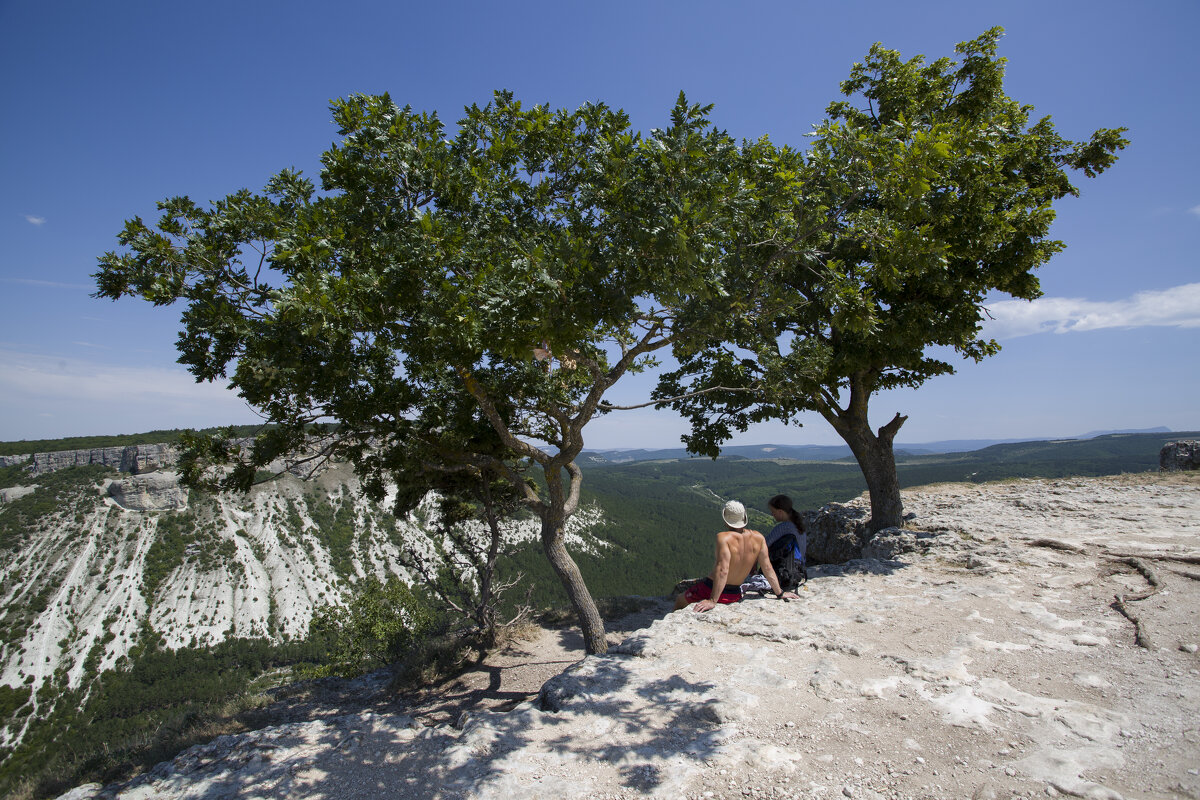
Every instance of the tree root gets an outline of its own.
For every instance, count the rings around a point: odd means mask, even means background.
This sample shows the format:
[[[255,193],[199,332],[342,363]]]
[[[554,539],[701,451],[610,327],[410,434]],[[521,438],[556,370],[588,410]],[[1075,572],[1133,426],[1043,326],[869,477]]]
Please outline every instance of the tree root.
[[[1140,618],[1131,611],[1127,603],[1140,601],[1157,594],[1162,586],[1162,582],[1154,571],[1139,557],[1124,557],[1117,560],[1132,567],[1140,573],[1151,587],[1150,591],[1127,597],[1120,594],[1116,595],[1113,607],[1134,625],[1136,645],[1151,651],[1155,648]]]
[[[1125,558],[1120,560],[1137,570],[1146,580],[1148,584],[1152,587],[1151,591],[1139,596],[1130,597],[1129,600],[1133,601],[1145,599],[1150,596],[1158,592],[1162,585],[1161,581],[1151,567],[1139,558]]]
[[[1126,560],[1131,559],[1138,560],[1142,559],[1160,561],[1175,561],[1183,563],[1200,565],[1200,555],[1183,555],[1167,553],[1126,553],[1109,551],[1105,554],[1114,560]]]
[[[1137,645],[1148,650],[1156,649],[1146,633],[1140,619],[1127,608],[1124,598],[1120,595],[1116,595],[1113,607],[1130,621],[1134,625],[1135,633],[1135,641]]]

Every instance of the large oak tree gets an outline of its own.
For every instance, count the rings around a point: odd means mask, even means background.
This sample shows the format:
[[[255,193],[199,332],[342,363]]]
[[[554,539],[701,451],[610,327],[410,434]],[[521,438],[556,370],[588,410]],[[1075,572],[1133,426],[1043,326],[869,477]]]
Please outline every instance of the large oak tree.
[[[603,622],[563,539],[566,522],[578,506],[583,473],[577,463],[588,422],[610,409],[603,397],[624,375],[649,367],[655,353],[672,345],[682,304],[722,291],[722,246],[746,188],[737,176],[738,147],[708,123],[707,110],[679,99],[668,127],[644,137],[631,129],[626,114],[595,103],[573,111],[523,106],[502,91],[485,107],[470,106],[452,133],[433,115],[415,113],[383,96],[355,96],[333,104],[342,140],[323,155],[322,192],[292,170],[279,173],[261,194],[243,190],[203,207],[184,197],[164,201],[156,228],[131,219],[118,239],[122,248],[101,257],[97,295],[114,299],[129,295],[183,307],[178,359],[201,381],[225,380],[273,425],[248,443],[193,437],[184,464],[188,480],[201,484],[215,467],[234,465],[217,483],[227,487],[249,486],[257,469],[288,453],[318,446],[318,456],[349,459],[376,495],[393,481],[410,487],[425,473],[432,489],[457,470],[484,486],[502,480],[541,521],[541,545],[579,615],[589,653],[606,650]]]

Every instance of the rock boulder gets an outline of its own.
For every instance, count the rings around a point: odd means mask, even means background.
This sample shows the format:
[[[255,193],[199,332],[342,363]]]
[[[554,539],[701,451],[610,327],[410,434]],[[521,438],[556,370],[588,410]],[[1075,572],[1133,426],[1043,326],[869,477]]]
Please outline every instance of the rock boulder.
[[[869,509],[861,506],[830,503],[819,509],[801,512],[804,530],[808,538],[806,558],[809,563],[841,563],[862,557],[862,548],[871,536],[867,526],[870,515]]]
[[[1161,450],[1159,455],[1160,471],[1183,471],[1200,469],[1200,441],[1186,440],[1166,444]]]

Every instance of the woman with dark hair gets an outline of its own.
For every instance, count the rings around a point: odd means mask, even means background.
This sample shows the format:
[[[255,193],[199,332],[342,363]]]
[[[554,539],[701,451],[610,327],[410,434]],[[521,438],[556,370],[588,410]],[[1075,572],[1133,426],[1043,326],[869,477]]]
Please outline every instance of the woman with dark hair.
[[[792,499],[785,494],[777,494],[771,499],[767,500],[767,510],[777,523],[767,536],[767,544],[768,548],[776,539],[785,534],[793,534],[803,547],[806,542],[799,539],[803,535],[804,523],[800,520],[800,516],[792,506]]]
[[[773,497],[768,501],[768,510],[777,523],[765,537],[768,547],[782,537],[789,534],[795,536],[799,553],[799,559],[804,565],[807,546],[807,536],[803,529],[802,517],[795,511],[791,498],[781,494]]]

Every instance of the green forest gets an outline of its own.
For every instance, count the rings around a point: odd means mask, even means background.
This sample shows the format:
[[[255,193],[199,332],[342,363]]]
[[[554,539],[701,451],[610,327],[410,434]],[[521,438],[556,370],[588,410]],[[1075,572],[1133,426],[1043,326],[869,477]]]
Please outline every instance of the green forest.
[[[0,752],[0,793],[20,788],[38,797],[53,797],[84,781],[109,781],[129,777],[133,770],[168,759],[187,747],[242,728],[232,716],[262,701],[259,683],[281,668],[292,669],[322,659],[324,641],[277,644],[259,640],[231,639],[209,648],[164,649],[151,631],[145,631],[142,643],[130,653],[122,669],[104,671],[84,687],[64,691],[47,685],[42,692],[61,692],[50,716],[37,721],[16,751]],[[0,713],[8,717],[30,711],[28,689],[0,691]]]
[[[85,450],[151,444],[173,444],[179,441],[185,429],[169,429],[133,434],[103,435],[46,440],[25,440],[0,442],[0,456],[9,456],[70,450]],[[264,425],[243,425],[228,427],[204,429],[198,432],[212,434],[232,431],[233,436],[252,436],[264,428]]]

